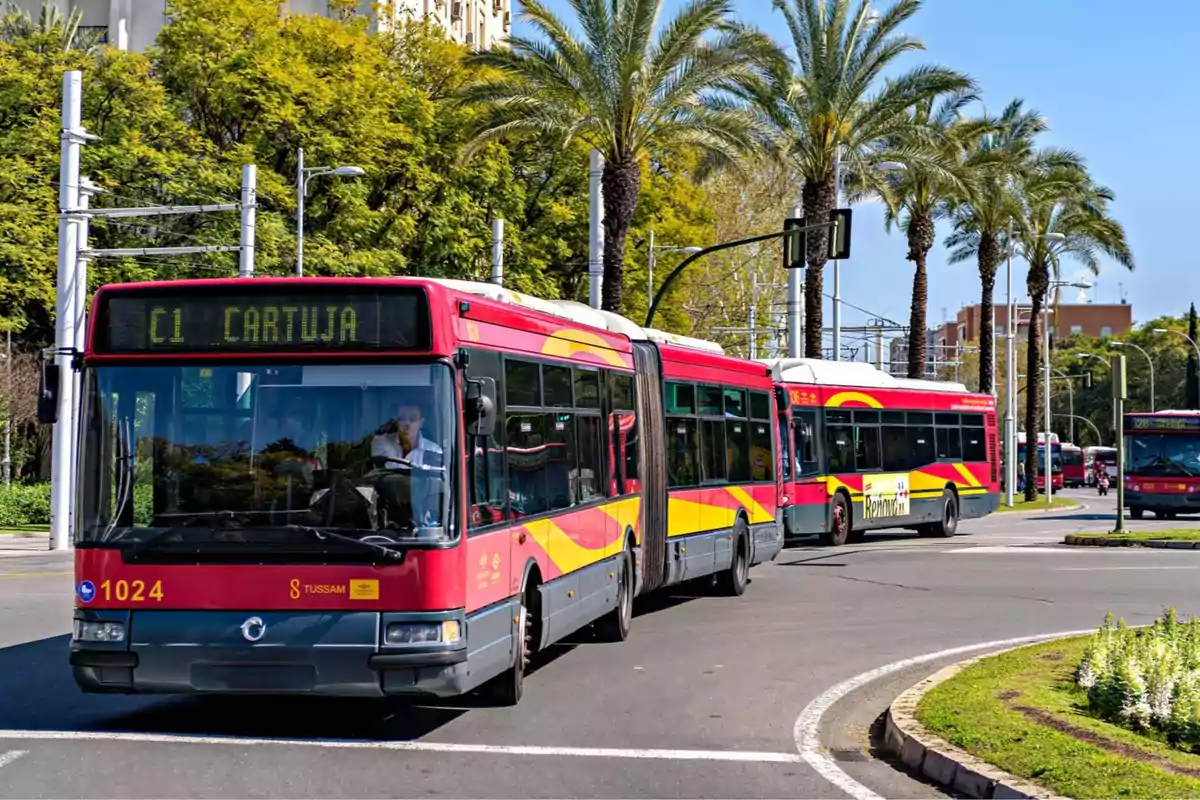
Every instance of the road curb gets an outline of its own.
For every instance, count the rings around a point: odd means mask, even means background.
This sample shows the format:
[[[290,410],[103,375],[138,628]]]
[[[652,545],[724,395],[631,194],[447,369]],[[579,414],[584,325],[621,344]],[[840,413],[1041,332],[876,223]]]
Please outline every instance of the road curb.
[[[1104,535],[1080,535],[1068,534],[1063,541],[1065,545],[1081,547],[1141,547],[1159,549],[1174,549],[1185,550],[1200,549],[1200,542],[1173,540],[1136,540],[1104,538]]]
[[[911,687],[896,698],[886,711],[883,746],[885,751],[899,759],[906,768],[952,791],[980,800],[1007,799],[1067,800],[1046,789],[1004,771],[946,742],[927,730],[915,717],[915,710],[922,697],[932,689],[956,675],[963,669],[983,659],[1018,648],[1007,649],[971,658],[946,667]]]
[[[994,513],[1002,514],[1042,514],[1056,512],[1071,512],[1086,509],[1087,505],[1078,503],[1070,506],[1056,506],[1051,508],[1031,509],[1015,509],[1012,511],[998,511]],[[1005,508],[1002,504],[999,508]]]

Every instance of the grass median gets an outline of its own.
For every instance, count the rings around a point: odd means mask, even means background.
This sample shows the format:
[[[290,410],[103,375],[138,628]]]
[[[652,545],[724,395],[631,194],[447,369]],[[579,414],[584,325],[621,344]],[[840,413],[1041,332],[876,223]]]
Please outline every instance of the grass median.
[[[1014,496],[1014,506],[1010,508],[1004,505],[1002,500],[997,512],[1037,511],[1047,509],[1047,504],[1043,494],[1033,501],[1026,501],[1023,495]],[[1079,504],[1074,498],[1064,498],[1055,494],[1051,499],[1050,508],[1057,509],[1073,507]]]
[[[0,526],[0,535],[27,536],[49,533],[49,525],[41,524],[29,524],[23,525],[20,524],[16,525],[4,525]]]
[[[1061,795],[1074,798],[1174,798],[1200,796],[1200,757],[1171,748],[1167,743],[1089,716],[1087,692],[1074,683],[1074,672],[1091,637],[1079,637],[1022,648],[977,662],[926,694],[917,707],[916,718],[934,734],[1005,771],[1040,784]]]
[[[1187,529],[1153,530],[1155,529],[1127,531],[1121,534],[1101,532],[1092,532],[1076,534],[1070,534],[1077,544],[1079,539],[1092,539],[1135,543],[1149,541],[1200,541],[1200,528]]]

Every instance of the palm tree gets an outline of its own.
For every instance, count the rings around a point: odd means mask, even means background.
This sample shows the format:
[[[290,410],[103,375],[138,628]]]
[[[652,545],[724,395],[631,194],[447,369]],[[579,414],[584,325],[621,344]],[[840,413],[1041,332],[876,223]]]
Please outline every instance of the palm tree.
[[[774,0],[774,7],[783,14],[796,51],[795,71],[775,72],[757,101],[774,132],[775,147],[789,160],[803,181],[802,200],[804,218],[812,223],[826,221],[838,198],[837,175],[841,163],[864,184],[873,182],[871,164],[881,158],[881,143],[899,138],[913,123],[908,110],[929,97],[974,89],[972,81],[960,73],[934,66],[923,66],[884,81],[882,76],[902,53],[925,49],[917,39],[899,34],[897,29],[920,9],[921,0],[899,0],[884,12],[875,12],[868,0],[861,0],[853,10],[851,0]],[[806,311],[805,350],[807,357],[821,358],[823,267],[828,259],[827,229],[817,229],[807,235]],[[891,152],[890,157],[908,166],[924,156],[918,151]]]
[[[603,309],[620,312],[626,238],[640,193],[641,161],[648,155],[675,147],[696,148],[710,167],[727,167],[756,147],[762,138],[755,134],[756,118],[735,97],[762,80],[766,65],[784,58],[769,37],[730,20],[730,0],[693,0],[654,35],[663,0],[569,0],[583,34],[578,36],[539,0],[523,0],[524,18],[539,37],[512,36],[507,47],[476,55],[475,62],[498,71],[495,76],[464,89],[462,101],[479,105],[485,113],[468,153],[487,141],[520,134],[536,134],[566,141],[578,136],[603,153],[604,243]]]
[[[98,49],[103,43],[104,35],[93,29],[85,29],[81,27],[83,15],[81,9],[75,7],[65,17],[57,6],[47,0],[43,0],[40,12],[36,20],[29,11],[20,9],[12,0],[0,4],[0,42],[12,43],[21,40],[31,40],[44,37],[54,41],[55,48],[65,52],[76,50],[88,52]],[[44,45],[38,43],[37,50],[44,49]]]
[[[1043,151],[1019,181],[1019,194],[1026,223],[1016,235],[1016,249],[1029,265],[1027,287],[1031,301],[1031,334],[1027,351],[1027,398],[1025,428],[1027,432],[1038,431],[1038,405],[1041,399],[1041,343],[1035,331],[1052,277],[1058,278],[1064,258],[1074,259],[1096,275],[1100,269],[1100,255],[1104,253],[1131,271],[1135,266],[1122,225],[1108,213],[1113,194],[1108,188],[1094,184],[1078,155],[1065,151]],[[1026,475],[1034,476],[1037,463],[1036,447],[1030,446],[1026,452]],[[1032,501],[1037,497],[1036,482],[1029,480],[1026,489],[1026,498]]]
[[[971,148],[965,159],[976,175],[969,194],[957,202],[954,211],[954,231],[944,242],[952,251],[948,260],[953,264],[976,259],[981,286],[981,306],[979,384],[980,392],[991,393],[994,386],[993,360],[995,333],[992,325],[994,285],[999,265],[1007,250],[1006,231],[1010,223],[1022,225],[1021,208],[1013,189],[1016,178],[1032,166],[1035,136],[1048,128],[1044,118],[1034,111],[1023,111],[1023,100],[1014,100]]]
[[[885,179],[886,190],[881,193],[886,204],[885,223],[888,230],[898,225],[906,235],[908,246],[907,260],[914,262],[914,272],[908,343],[908,378],[919,378],[924,375],[926,358],[926,315],[928,295],[927,256],[934,243],[936,221],[948,217],[956,202],[969,196],[975,177],[976,164],[968,162],[967,155],[974,143],[991,128],[987,119],[965,119],[962,113],[964,107],[979,98],[971,92],[957,92],[937,100],[933,97],[922,99],[908,113],[909,123],[894,140],[882,143],[886,151],[926,153],[926,157],[914,160],[906,169]]]

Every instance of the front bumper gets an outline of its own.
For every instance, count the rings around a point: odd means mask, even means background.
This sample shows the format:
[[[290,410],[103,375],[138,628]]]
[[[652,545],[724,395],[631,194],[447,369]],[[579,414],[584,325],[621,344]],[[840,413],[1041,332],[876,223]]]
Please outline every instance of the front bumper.
[[[467,644],[465,635],[453,645],[431,644],[390,646],[382,642],[388,625],[396,622],[424,623],[455,619],[466,632],[463,611],[397,613],[308,611],[251,613],[220,611],[128,611],[76,610],[76,619],[125,623],[127,634],[124,644],[71,641],[69,660],[77,683],[86,692],[177,694],[294,694],[375,697],[391,695],[441,697],[458,696],[468,689]],[[262,634],[253,642],[242,632],[251,618],[261,621]],[[251,625],[251,636],[260,631]]]

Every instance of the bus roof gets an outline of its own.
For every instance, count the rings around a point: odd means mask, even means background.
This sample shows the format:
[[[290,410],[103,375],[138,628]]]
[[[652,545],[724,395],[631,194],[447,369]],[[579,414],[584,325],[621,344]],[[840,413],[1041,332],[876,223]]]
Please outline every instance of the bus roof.
[[[846,386],[867,388],[902,389],[959,394],[971,394],[970,390],[962,383],[902,378],[897,378],[869,364],[861,362],[836,362],[804,358],[779,358],[761,360],[770,368],[775,381],[783,383]]]
[[[639,326],[625,317],[571,300],[546,300],[489,283],[437,278],[429,280],[461,292],[487,298],[501,302],[527,307],[581,324],[624,335],[633,340],[667,343],[723,354],[725,349],[718,343]]]

